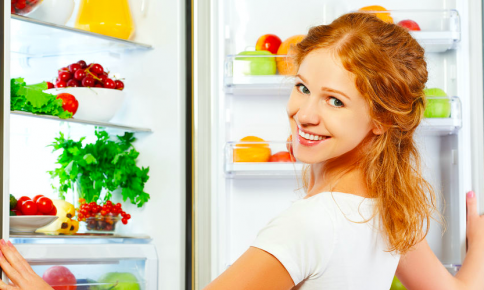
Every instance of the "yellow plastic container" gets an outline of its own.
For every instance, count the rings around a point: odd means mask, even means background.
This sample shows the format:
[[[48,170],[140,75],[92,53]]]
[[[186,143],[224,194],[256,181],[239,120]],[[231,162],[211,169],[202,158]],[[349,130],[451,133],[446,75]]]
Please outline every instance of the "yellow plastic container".
[[[78,14],[75,25],[76,28],[92,32],[127,40],[133,36],[135,28],[129,5],[128,0],[81,0]]]

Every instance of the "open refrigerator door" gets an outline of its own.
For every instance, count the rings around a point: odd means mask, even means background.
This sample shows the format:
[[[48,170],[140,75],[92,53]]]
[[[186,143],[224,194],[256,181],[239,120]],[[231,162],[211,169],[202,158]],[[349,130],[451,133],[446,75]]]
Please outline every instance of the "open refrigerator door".
[[[64,1],[46,0],[41,1],[5,1],[2,5],[3,36],[2,41],[2,94],[3,98],[2,171],[3,200],[2,209],[2,238],[10,240],[33,267],[34,271],[51,284],[64,276],[69,277],[67,285],[81,289],[106,289],[110,287],[129,287],[124,289],[184,289],[185,215],[185,117],[185,2],[138,0],[111,1],[70,0]],[[57,212],[42,210],[39,202],[31,201],[37,207],[27,206],[29,201],[17,201],[23,196],[33,199],[39,195],[45,196],[43,204],[52,201]],[[62,94],[72,94],[77,102],[58,101]],[[48,89],[43,85],[28,87],[45,81],[54,83],[55,88]]]
[[[424,176],[442,197],[439,207],[445,219],[445,226],[433,221],[427,238],[433,251],[450,272],[456,274],[465,256],[466,226],[465,192],[473,189],[478,195],[483,193],[483,168],[482,43],[482,4],[471,1],[408,1],[402,2],[380,1],[376,3],[369,1],[280,1],[276,4],[258,1],[212,1],[210,13],[217,16],[209,23],[200,16],[194,26],[204,26],[210,23],[210,37],[196,38],[200,47],[210,45],[210,53],[204,53],[210,60],[210,82],[211,136],[205,138],[206,144],[212,144],[211,159],[211,187],[210,194],[200,198],[211,199],[210,223],[211,232],[201,232],[197,237],[200,242],[197,257],[212,266],[209,271],[201,270],[197,277],[200,289],[219,275],[247,250],[259,231],[274,217],[296,200],[304,197],[301,175],[304,165],[298,162],[269,162],[274,161],[291,161],[286,158],[272,159],[276,153],[286,151],[286,140],[290,133],[285,107],[295,79],[283,64],[289,42],[295,43],[312,26],[329,23],[340,15],[371,5],[380,5],[389,10],[377,12],[384,17],[392,17],[395,24],[403,25],[410,20],[420,28],[410,32],[425,50],[429,77],[426,87],[438,89],[428,91],[429,108],[442,101],[444,111],[428,111],[418,130],[416,138],[422,158]],[[271,35],[275,35],[283,42],[276,53],[261,53],[258,41],[265,38],[270,46]],[[208,10],[199,3],[200,7],[195,14]],[[201,221],[209,216],[199,213]],[[211,252],[210,258],[201,253]],[[277,156],[287,156],[287,151]],[[244,153],[243,148],[253,152]],[[198,63],[206,63],[205,58]]]

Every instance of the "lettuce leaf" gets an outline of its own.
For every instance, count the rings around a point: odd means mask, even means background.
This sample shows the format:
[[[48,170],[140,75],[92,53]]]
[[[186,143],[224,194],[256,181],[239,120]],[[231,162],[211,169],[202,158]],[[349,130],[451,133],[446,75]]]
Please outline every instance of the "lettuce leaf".
[[[43,90],[47,90],[48,86],[45,82],[35,84],[27,85],[23,78],[11,79],[11,111],[19,111],[30,112],[34,114],[58,116],[60,118],[67,119],[72,117],[72,112],[64,111],[62,107],[62,99],[56,99],[55,95],[44,93]]]

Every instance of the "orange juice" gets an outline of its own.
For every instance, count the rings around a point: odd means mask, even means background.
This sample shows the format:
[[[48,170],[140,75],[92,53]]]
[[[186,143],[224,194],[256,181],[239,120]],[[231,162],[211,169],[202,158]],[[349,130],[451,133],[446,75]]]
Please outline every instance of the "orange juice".
[[[76,28],[92,32],[128,40],[133,34],[135,29],[129,6],[128,0],[81,0],[78,14],[75,25]]]

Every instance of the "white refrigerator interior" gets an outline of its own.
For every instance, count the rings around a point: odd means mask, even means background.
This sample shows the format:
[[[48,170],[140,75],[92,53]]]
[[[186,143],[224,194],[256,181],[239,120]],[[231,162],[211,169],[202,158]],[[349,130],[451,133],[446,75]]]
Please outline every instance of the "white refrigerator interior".
[[[117,226],[116,235],[136,238],[101,238],[83,239],[11,236],[29,261],[35,262],[35,271],[41,275],[48,265],[68,265],[76,275],[94,280],[107,271],[134,271],[141,282],[141,289],[184,289],[185,233],[185,128],[186,124],[185,105],[185,1],[161,1],[129,0],[135,27],[135,36],[129,41],[117,40],[97,34],[79,32],[72,30],[80,1],[76,0],[76,7],[67,25],[58,26],[21,17],[10,15],[10,2],[4,1],[5,17],[10,22],[10,38],[8,43],[10,58],[10,65],[4,85],[8,87],[10,78],[23,77],[28,84],[44,81],[56,82],[57,70],[82,59],[89,63],[99,63],[112,74],[124,80],[126,99],[121,108],[110,123],[87,122],[72,120],[65,122],[55,118],[39,118],[19,113],[10,114],[9,105],[4,110],[10,123],[8,141],[11,149],[7,153],[10,170],[4,173],[4,180],[8,182],[9,191],[4,192],[4,200],[8,200],[9,192],[17,197],[24,195],[32,197],[39,194],[57,198],[51,186],[52,180],[47,172],[57,167],[55,162],[59,152],[52,152],[52,147],[46,147],[62,132],[74,140],[85,137],[84,143],[95,141],[94,131],[96,126],[102,127],[112,135],[122,135],[125,131],[134,132],[137,139],[133,146],[140,152],[137,166],[149,167],[149,179],[144,189],[150,195],[150,199],[141,209],[125,201],[122,206],[132,217],[128,224]],[[8,202],[4,202],[3,220],[9,220]],[[121,201],[120,192],[116,192],[113,202]]]
[[[247,250],[259,231],[270,220],[296,200],[304,197],[300,173],[303,164],[233,162],[235,143],[246,136],[256,136],[268,141],[273,154],[285,150],[285,142],[290,133],[285,107],[294,83],[290,76],[278,75],[256,75],[247,71],[252,59],[236,57],[240,52],[254,50],[258,37],[267,34],[276,34],[283,41],[293,35],[306,34],[311,26],[329,23],[340,15],[370,5],[381,5],[389,10],[395,22],[406,19],[412,19],[420,25],[421,31],[411,32],[425,49],[429,73],[428,88],[440,88],[450,96],[451,113],[449,118],[428,118],[423,121],[416,137],[422,158],[424,176],[445,201],[440,203],[446,222],[446,231],[437,223],[433,223],[427,238],[433,250],[443,264],[454,274],[465,257],[465,192],[473,189],[479,194],[482,189],[475,177],[483,175],[479,149],[474,149],[472,143],[481,142],[483,132],[474,128],[482,128],[482,106],[478,105],[482,97],[482,80],[472,78],[471,69],[476,69],[477,77],[482,70],[482,63],[479,54],[480,44],[475,44],[472,39],[481,39],[482,27],[471,27],[469,13],[480,22],[480,6],[467,1],[432,0],[426,1],[368,1],[331,1],[327,0],[309,1],[282,1],[274,2],[249,0],[244,1],[228,0],[215,2],[213,14],[218,15],[212,27],[212,66],[214,70],[214,107],[213,118],[216,124],[212,143],[215,147],[212,157],[212,238],[211,279],[215,278]]]

